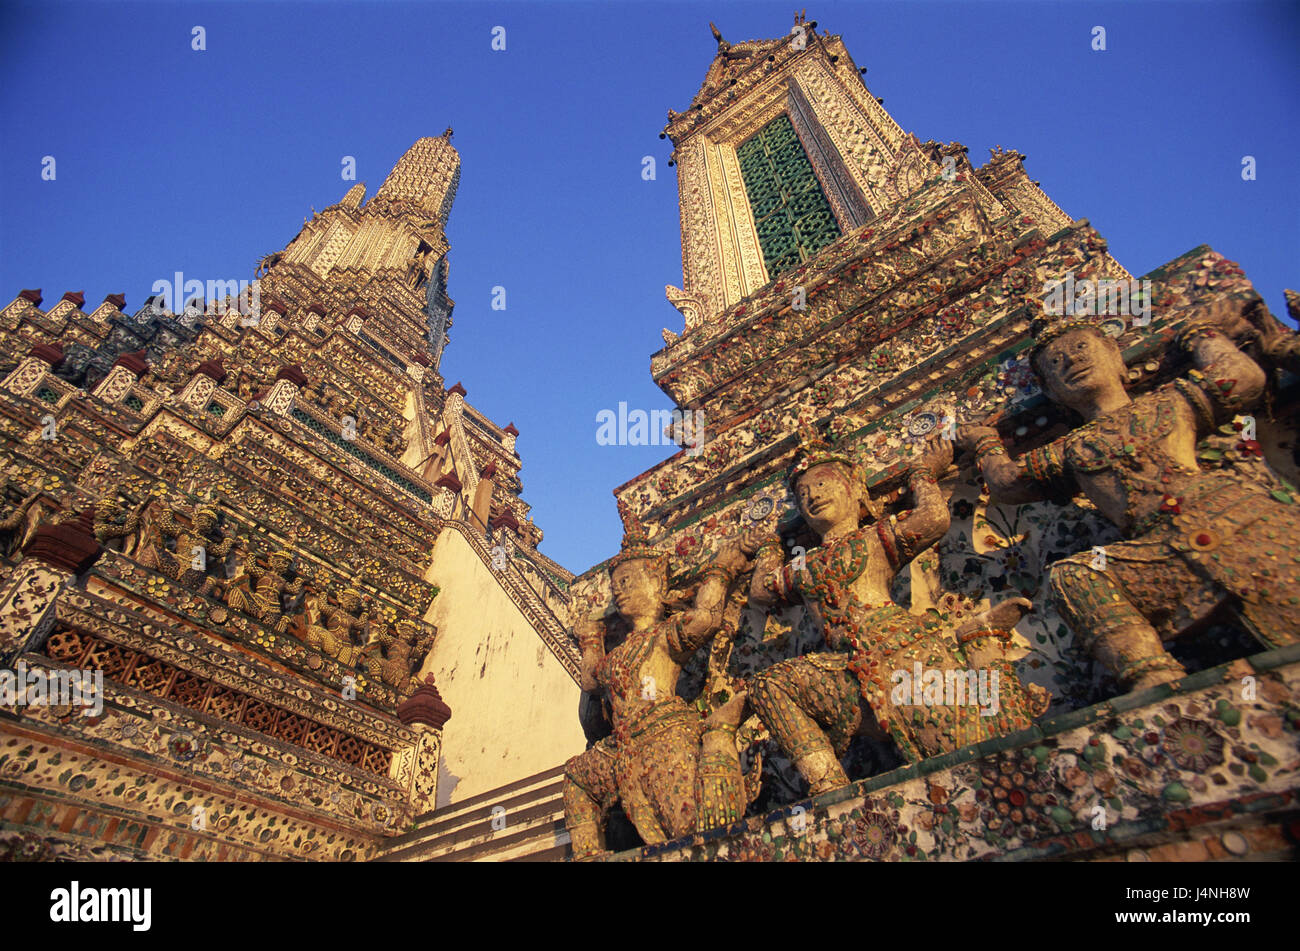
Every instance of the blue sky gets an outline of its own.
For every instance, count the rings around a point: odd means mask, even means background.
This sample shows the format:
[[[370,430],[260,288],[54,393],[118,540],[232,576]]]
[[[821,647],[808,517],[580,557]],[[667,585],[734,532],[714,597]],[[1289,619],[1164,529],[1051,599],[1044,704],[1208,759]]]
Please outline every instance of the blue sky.
[[[648,373],[663,327],[682,329],[662,286],[682,283],[676,181],[660,131],[668,108],[685,109],[715,52],[709,20],[732,42],[786,33],[795,3],[697,3],[56,3],[0,5],[0,128],[0,300],[39,286],[50,303],[67,290],[84,290],[89,304],[121,290],[133,309],[172,272],[223,279],[249,277],[258,258],[292,240],[305,217],[342,197],[341,158],[351,154],[371,193],[413,140],[455,126],[463,177],[448,227],[455,326],[442,368],[449,382],[462,379],[472,403],[498,422],[518,425],[525,497],[546,537],[541,550],[577,572],[616,551],[621,532],[610,490],[669,455],[668,447],[599,447],[595,419],[601,408],[670,408]],[[1203,242],[1241,263],[1276,313],[1284,313],[1282,289],[1300,285],[1300,5],[1293,3],[923,3],[817,3],[807,16],[843,37],[872,90],[903,127],[923,139],[962,141],[978,165],[995,143],[1025,152],[1029,172],[1069,215],[1090,220],[1127,268],[1139,275]],[[1107,28],[1107,51],[1089,47],[1096,24]],[[507,310],[489,307],[495,285],[507,288]],[[45,155],[57,159],[57,180],[40,180]],[[506,51],[490,49],[494,26],[506,27]],[[206,28],[206,51],[190,49],[195,24]],[[1244,155],[1256,158],[1257,180],[1240,178]],[[646,154],[659,162],[655,181],[640,177]]]

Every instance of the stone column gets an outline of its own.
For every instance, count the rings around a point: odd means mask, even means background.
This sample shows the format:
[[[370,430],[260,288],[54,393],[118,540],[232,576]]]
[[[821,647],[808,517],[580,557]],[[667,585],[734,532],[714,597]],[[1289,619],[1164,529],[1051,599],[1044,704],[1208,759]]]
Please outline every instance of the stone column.
[[[290,413],[300,389],[308,380],[297,364],[282,368],[276,375],[274,384],[261,402],[269,410],[277,415],[286,416]]]
[[[58,303],[46,313],[46,320],[57,321],[64,320],[73,313],[81,310],[85,302],[84,294],[80,292],[66,292]]]
[[[491,520],[490,527],[493,537],[498,543],[507,539],[506,532],[510,533],[516,543],[523,540],[523,531],[521,526],[513,512],[507,508],[496,517]]]
[[[0,313],[6,320],[10,320],[20,314],[34,310],[38,310],[43,300],[41,289],[23,289],[12,302],[3,309]]]
[[[64,360],[64,354],[60,345],[39,344],[32,347],[28,355],[4,380],[0,385],[15,395],[28,396],[35,392],[47,373],[57,368]]]
[[[262,299],[262,313],[259,329],[267,333],[274,331],[279,322],[288,311],[287,305],[278,298],[268,295]]]
[[[105,323],[114,314],[118,314],[125,318],[126,296],[122,293],[106,295],[102,303],[89,315],[93,319]]]
[[[21,653],[39,649],[55,620],[58,595],[99,558],[102,550],[93,534],[93,512],[87,509],[72,520],[61,523],[42,523],[23,550],[24,559],[0,588],[0,664],[8,665]]]
[[[473,513],[476,517],[476,523],[486,527],[491,516],[491,502],[494,485],[494,478],[497,472],[495,462],[489,462],[479,474],[479,481],[475,491],[472,506]]]
[[[194,375],[179,394],[179,401],[188,405],[197,410],[204,409],[216,388],[228,375],[218,357],[200,364]]]
[[[451,709],[441,698],[430,673],[408,699],[397,707],[396,714],[403,724],[415,729],[418,738],[414,744],[395,751],[390,775],[406,786],[411,818],[434,810],[436,803],[438,762],[440,755],[442,728],[451,715]]]
[[[357,305],[352,308],[348,312],[345,319],[345,325],[348,331],[355,333],[360,333],[364,323],[370,316],[369,311],[361,305]]]
[[[326,314],[326,310],[324,306],[318,302],[313,302],[307,306],[305,315],[302,320],[301,325],[303,331],[309,333],[315,331],[320,321]]]
[[[142,349],[133,353],[124,354],[118,357],[109,373],[98,385],[93,392],[93,395],[108,402],[117,402],[123,399],[137,381],[149,369],[145,356],[146,351]]]
[[[422,470],[422,478],[430,481],[434,481],[443,474],[448,452],[447,448],[450,442],[451,436],[449,431],[445,429],[434,439],[434,450],[424,464]]]
[[[434,488],[441,491],[434,494],[434,507],[438,514],[445,518],[455,518],[461,515],[458,503],[462,496],[463,486],[454,471],[449,471],[437,480]]]

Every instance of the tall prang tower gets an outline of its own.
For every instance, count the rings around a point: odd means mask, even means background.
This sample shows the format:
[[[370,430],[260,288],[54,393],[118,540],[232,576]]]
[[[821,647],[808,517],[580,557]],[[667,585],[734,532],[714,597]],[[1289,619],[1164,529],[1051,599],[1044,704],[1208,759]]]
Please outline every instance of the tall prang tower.
[[[439,371],[451,324],[446,227],[461,164],[448,132],[413,144],[368,202],[361,183],[311,219],[284,249],[262,259],[253,282],[171,279],[134,314],[119,293],[88,311],[79,291],[43,310],[40,290],[24,290],[0,315],[0,654],[0,856],[179,859],[365,859],[389,855],[402,832],[466,799],[545,771],[582,746],[582,732],[570,715],[579,695],[577,653],[567,629],[567,572],[536,549],[542,537],[523,500],[516,427],[493,422],[467,402],[465,385],[447,385]],[[94,708],[45,689],[74,677],[103,682]]]
[[[329,284],[332,293],[353,298],[386,300],[391,319],[382,329],[410,350],[425,353],[436,373],[446,346],[454,303],[447,295],[448,272],[446,226],[460,178],[460,160],[448,130],[442,137],[420,139],[404,154],[374,196],[363,206],[365,183],[354,184],[339,203],[314,216],[284,251],[269,257],[263,266],[279,275],[305,272],[275,265],[296,265]],[[310,288],[309,279],[298,287],[305,294]]]
[[[651,375],[681,413],[680,452],[613,490],[669,559],[670,589],[684,602],[702,565],[749,527],[776,516],[788,563],[816,543],[786,485],[803,421],[816,427],[865,470],[883,518],[897,517],[909,504],[903,476],[922,444],[959,424],[988,421],[1014,457],[1055,440],[1078,424],[1042,396],[1028,362],[1031,321],[1043,313],[1045,288],[1063,280],[1124,282],[1151,305],[1149,323],[1123,312],[1097,318],[1123,351],[1132,394],[1166,383],[1187,369],[1171,339],[1188,317],[1213,303],[1252,304],[1260,299],[1238,266],[1203,245],[1134,280],[1087,221],[1067,214],[1027,175],[1022,153],[997,146],[977,165],[961,143],[924,141],[904,130],[867,86],[843,41],[799,16],[784,37],[730,43],[714,28],[717,50],[698,93],[682,112],[670,110],[665,130],[678,172],[683,278],[665,289],[683,324],[663,331],[665,346],[650,358]],[[1124,762],[1157,762],[1127,739],[1188,710],[1236,715],[1224,662],[1260,649],[1231,624],[1177,649],[1190,672],[1176,711],[1154,695],[1131,701],[1110,740],[1086,725],[1117,713],[1099,699],[1115,695],[1051,603],[1047,572],[1055,560],[1115,541],[1119,533],[1084,499],[995,506],[968,463],[939,478],[952,515],[948,535],[913,560],[893,584],[892,601],[950,631],[992,604],[1020,595],[1034,603],[1012,638],[1020,677],[1050,690],[1054,707],[1034,729],[889,773],[876,752],[848,752],[849,778],[873,785],[802,803],[812,833],[792,834],[785,809],[706,841],[689,837],[642,853],[653,860],[805,858],[968,859],[1024,849],[1027,856],[1122,849],[1145,821],[1153,856],[1223,854],[1210,830],[1182,830],[1168,813],[1183,796],[1221,808],[1229,797],[1269,789],[1292,801],[1286,777],[1262,770],[1216,791],[1191,774],[1202,764],[1174,756],[1132,789],[1111,795],[1104,779],[1085,791],[1113,811],[1114,839],[1071,839],[1086,805],[1078,789],[1027,779],[1023,801],[1063,803],[1055,811],[1016,810],[1016,828],[971,793],[957,819],[942,820],[933,803],[956,815],[953,790],[972,791],[1004,775],[1061,775],[1073,762],[1093,763],[1098,746]],[[800,606],[768,613],[749,605],[740,613],[733,638],[697,655],[678,683],[678,693],[706,712],[753,674],[787,658],[823,648],[821,633]],[[615,616],[607,560],[582,573],[572,584],[571,617]],[[750,818],[800,799],[800,779],[768,743],[761,794]],[[1241,848],[1284,849],[1277,812],[1242,822]],[[1293,652],[1261,664],[1278,696],[1295,694]],[[1293,427],[1288,437],[1266,440],[1269,463],[1295,481]],[[1221,730],[1188,719],[1168,733],[1170,745],[1191,732],[1217,750],[1228,742]],[[763,743],[764,727],[752,716],[738,735]],[[1224,458],[1223,448],[1206,445],[1206,465]]]

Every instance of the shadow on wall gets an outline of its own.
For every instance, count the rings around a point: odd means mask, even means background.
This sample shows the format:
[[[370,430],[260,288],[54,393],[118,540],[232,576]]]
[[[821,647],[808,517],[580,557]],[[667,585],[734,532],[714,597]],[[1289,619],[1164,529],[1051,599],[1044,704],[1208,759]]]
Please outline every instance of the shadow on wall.
[[[446,765],[445,758],[440,755],[438,764],[437,791],[435,809],[441,809],[447,807],[450,803],[455,789],[462,778],[452,774]]]

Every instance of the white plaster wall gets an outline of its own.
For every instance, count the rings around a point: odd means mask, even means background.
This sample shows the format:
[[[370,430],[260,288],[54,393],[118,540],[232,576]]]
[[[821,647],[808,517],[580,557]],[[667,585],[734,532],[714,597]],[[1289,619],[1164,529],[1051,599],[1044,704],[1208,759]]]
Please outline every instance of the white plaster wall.
[[[578,717],[579,689],[495,579],[490,566],[483,563],[458,531],[442,531],[426,578],[441,587],[426,618],[439,632],[420,674],[433,673],[438,689],[453,713],[444,728],[438,783],[438,806],[447,805],[559,765],[586,747]]]

